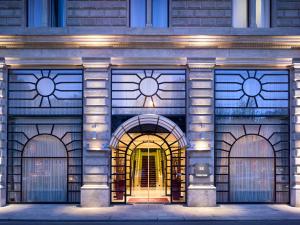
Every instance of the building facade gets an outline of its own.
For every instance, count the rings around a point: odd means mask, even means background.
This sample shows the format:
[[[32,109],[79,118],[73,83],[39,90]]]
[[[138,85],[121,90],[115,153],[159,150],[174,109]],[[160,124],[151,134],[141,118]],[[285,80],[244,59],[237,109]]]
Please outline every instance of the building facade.
[[[173,203],[191,206],[214,206],[220,203],[266,203],[300,205],[300,137],[299,133],[300,53],[300,0],[75,0],[0,0],[0,104],[1,108],[0,173],[0,205],[20,203],[72,203],[87,207],[108,206],[112,204],[153,203]]]

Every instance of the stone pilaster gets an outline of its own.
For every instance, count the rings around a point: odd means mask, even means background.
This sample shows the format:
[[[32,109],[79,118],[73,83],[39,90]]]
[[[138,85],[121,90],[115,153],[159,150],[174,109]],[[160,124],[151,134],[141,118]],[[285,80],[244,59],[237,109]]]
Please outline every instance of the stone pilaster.
[[[291,167],[291,205],[293,206],[300,207],[300,59],[293,62],[293,69],[291,75],[291,114],[291,161],[290,159]]]
[[[7,138],[6,131],[6,122],[7,118],[6,113],[6,82],[6,77],[7,71],[4,66],[4,59],[0,59],[0,206],[4,206],[6,203],[6,159],[7,153],[6,142]]]
[[[84,76],[84,101],[83,136],[83,185],[81,189],[81,206],[86,207],[96,207],[109,206],[110,201],[109,180],[109,159],[110,153],[109,148],[110,126],[109,95],[110,91],[109,78],[109,59],[103,58],[83,58]]]
[[[214,87],[213,83],[214,77],[214,73],[215,59],[188,59],[189,74],[188,77],[188,96],[187,131],[189,143],[189,148],[187,149],[188,157],[188,171],[189,177],[187,193],[188,193],[187,200],[188,206],[216,206],[216,189],[214,185],[214,104],[213,98],[214,92]],[[209,172],[208,176],[200,177],[195,174],[197,165],[201,166],[205,165],[209,168]]]

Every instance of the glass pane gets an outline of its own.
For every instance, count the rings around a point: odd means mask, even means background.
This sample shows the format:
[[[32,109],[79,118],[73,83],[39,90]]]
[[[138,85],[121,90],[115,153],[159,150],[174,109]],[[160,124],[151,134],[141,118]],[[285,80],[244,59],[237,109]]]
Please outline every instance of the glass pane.
[[[146,23],[146,0],[131,0],[130,3],[130,23],[131,27],[145,27]]]
[[[65,25],[65,0],[52,0],[51,3],[51,20],[52,24],[50,24],[54,27],[64,27]]]
[[[247,27],[248,25],[248,12],[247,14],[248,8],[248,0],[233,0],[233,27],[240,28]]]
[[[48,0],[28,0],[28,26],[31,27],[44,27],[48,26]]]
[[[168,15],[169,9],[168,0],[153,0],[152,3],[152,8],[153,6],[152,13],[152,23],[153,27],[168,27]]]
[[[60,70],[62,69],[53,70],[21,69],[19,70],[9,70],[9,113],[16,115],[37,115],[63,114],[67,115],[74,114],[82,115],[82,70]]]
[[[270,0],[256,0],[256,26],[260,28],[263,28],[270,27]]]

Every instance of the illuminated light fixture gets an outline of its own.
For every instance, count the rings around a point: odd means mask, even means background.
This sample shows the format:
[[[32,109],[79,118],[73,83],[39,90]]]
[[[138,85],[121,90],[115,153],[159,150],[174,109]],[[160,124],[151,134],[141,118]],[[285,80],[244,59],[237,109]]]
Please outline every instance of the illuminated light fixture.
[[[200,138],[201,140],[205,140],[205,134],[202,132],[200,132]],[[202,128],[202,123],[201,126]]]
[[[97,133],[98,132],[94,131],[92,133],[92,139],[95,140],[97,139]],[[98,128],[97,127],[97,124],[93,124],[92,127],[94,129]]]
[[[97,139],[97,135],[96,131],[93,131],[92,134],[92,139],[95,140]]]

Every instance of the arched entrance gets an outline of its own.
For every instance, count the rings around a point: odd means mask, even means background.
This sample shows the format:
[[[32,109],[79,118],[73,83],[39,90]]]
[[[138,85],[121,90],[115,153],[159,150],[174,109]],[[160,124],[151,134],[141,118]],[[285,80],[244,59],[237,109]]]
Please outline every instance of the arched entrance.
[[[178,126],[173,122],[165,117],[151,114],[134,116],[122,124],[113,134],[110,144],[112,152],[111,159],[111,202],[116,203],[142,203],[149,202],[160,203],[185,202],[186,198],[186,155],[185,150],[187,143],[184,134]]]

